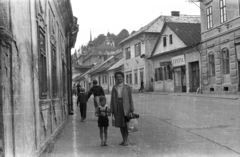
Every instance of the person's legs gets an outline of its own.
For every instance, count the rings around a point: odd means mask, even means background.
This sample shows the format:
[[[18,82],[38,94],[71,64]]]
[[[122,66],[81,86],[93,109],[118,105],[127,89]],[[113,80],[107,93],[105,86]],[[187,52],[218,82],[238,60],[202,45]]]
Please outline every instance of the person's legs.
[[[108,126],[104,127],[104,134],[105,140],[104,145],[107,146],[108,146],[107,142],[108,136],[108,127],[106,127]]]
[[[84,104],[80,103],[80,110],[81,120],[83,120],[83,105]]]
[[[122,127],[120,127],[120,131],[122,136],[122,140],[123,138],[122,142],[119,143],[119,145],[123,145],[125,141],[123,140],[125,140],[124,136],[125,138],[124,134],[125,136],[124,132],[124,128]]]
[[[128,128],[126,127],[123,128],[124,134],[124,144],[122,145],[127,146],[128,144],[128,137],[129,133],[128,132]]]
[[[83,118],[85,121],[86,117],[86,103],[83,103]]]
[[[101,145],[102,147],[104,145],[103,134],[103,127],[99,127],[100,131],[100,133]]]

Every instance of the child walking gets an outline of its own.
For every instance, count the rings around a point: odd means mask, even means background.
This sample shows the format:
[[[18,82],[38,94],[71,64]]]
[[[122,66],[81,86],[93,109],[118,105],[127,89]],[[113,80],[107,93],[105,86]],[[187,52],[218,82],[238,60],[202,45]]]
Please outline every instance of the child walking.
[[[86,89],[82,88],[80,89],[80,93],[78,93],[78,95],[77,106],[80,102],[80,109],[81,121],[84,122],[85,122],[86,117],[87,103],[87,93],[86,95],[85,90]]]
[[[97,107],[96,110],[95,114],[98,118],[98,126],[100,130],[101,146],[108,146],[107,140],[108,136],[108,131],[109,121],[108,116],[112,115],[111,114],[109,109],[106,103],[106,97],[104,96],[100,96],[99,98],[100,104],[101,105]]]

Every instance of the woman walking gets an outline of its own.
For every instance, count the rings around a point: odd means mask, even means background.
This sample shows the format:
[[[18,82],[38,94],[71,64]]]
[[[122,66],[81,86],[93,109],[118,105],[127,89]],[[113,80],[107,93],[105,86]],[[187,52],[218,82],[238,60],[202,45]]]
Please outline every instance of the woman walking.
[[[128,144],[128,131],[127,124],[125,124],[129,121],[128,117],[129,115],[130,117],[134,110],[134,106],[133,104],[131,87],[128,85],[123,83],[124,79],[124,73],[122,72],[116,72],[114,75],[116,81],[116,85],[113,86],[111,95],[110,110],[115,121],[115,122],[114,126],[120,128],[120,130],[123,140],[118,144],[120,145],[127,146]]]

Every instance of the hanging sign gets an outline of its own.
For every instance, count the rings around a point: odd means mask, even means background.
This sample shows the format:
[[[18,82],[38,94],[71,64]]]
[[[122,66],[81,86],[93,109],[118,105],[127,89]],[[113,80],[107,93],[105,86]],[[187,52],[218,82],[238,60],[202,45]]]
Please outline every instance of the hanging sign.
[[[172,57],[172,63],[173,67],[175,67],[185,65],[185,59],[184,55],[179,55],[181,56]]]

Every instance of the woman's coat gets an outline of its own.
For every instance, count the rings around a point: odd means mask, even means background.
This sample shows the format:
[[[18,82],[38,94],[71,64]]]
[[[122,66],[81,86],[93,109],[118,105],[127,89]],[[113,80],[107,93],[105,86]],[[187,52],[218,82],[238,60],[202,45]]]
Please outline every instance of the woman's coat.
[[[132,96],[131,87],[129,85],[125,84],[123,84],[122,93],[123,105],[124,111],[124,115],[127,116],[129,115],[129,113],[134,111],[134,108]],[[114,85],[112,89],[111,97],[110,108],[111,113],[113,113],[113,114],[117,112],[116,109],[118,108],[116,107],[118,100],[118,98],[117,85]]]

